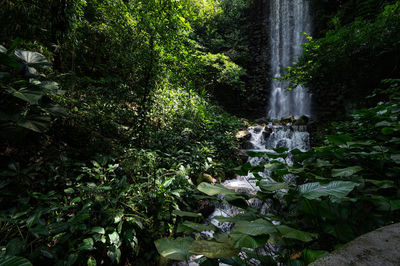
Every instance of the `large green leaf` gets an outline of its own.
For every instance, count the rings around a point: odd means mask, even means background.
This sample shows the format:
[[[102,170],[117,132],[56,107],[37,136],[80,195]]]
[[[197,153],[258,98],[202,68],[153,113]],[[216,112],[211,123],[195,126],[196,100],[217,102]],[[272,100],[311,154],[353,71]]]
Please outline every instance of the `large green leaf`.
[[[78,248],[78,250],[93,250],[94,248],[94,242],[92,238],[86,238],[88,239],[84,239]]]
[[[345,135],[327,135],[327,137],[328,141],[332,143],[337,145],[341,145],[345,144],[353,139],[349,136]]]
[[[245,213],[243,214],[239,214],[235,216],[232,217],[216,216],[212,218],[215,219],[221,222],[236,222],[234,223],[241,221],[251,221],[257,218],[256,216],[249,213]]]
[[[284,189],[288,189],[289,187],[290,186],[286,183],[282,183],[272,182],[271,181],[266,179],[262,179],[258,184],[258,185],[262,191],[268,192],[272,192],[278,190]]]
[[[246,234],[238,234],[232,233],[229,235],[234,243],[234,247],[237,248],[250,248],[252,249],[263,246],[265,245],[267,241],[258,241],[253,237]],[[268,240],[269,237],[264,237]]]
[[[7,53],[7,49],[2,45],[0,45],[0,53]]]
[[[299,187],[300,194],[304,197],[308,199],[314,199],[318,198],[322,196],[331,196],[339,199],[344,197],[348,195],[358,184],[353,182],[347,181],[333,181],[323,185],[318,182],[312,183],[307,183],[300,186]]]
[[[107,256],[108,255],[112,262],[118,264],[120,261],[121,254],[121,250],[117,247],[113,245],[108,248]]]
[[[20,257],[11,257],[4,259],[0,258],[0,266],[32,266],[32,264],[27,259]]]
[[[199,232],[211,230],[215,230],[215,227],[211,225],[207,225],[195,223],[188,221],[186,221],[179,225],[177,232],[192,232],[194,231]]]
[[[264,234],[268,234],[276,232],[276,229],[274,225],[270,222],[266,220],[262,219],[258,219],[254,221],[240,221],[236,222],[234,227],[232,231],[232,233],[240,233],[247,234],[253,236],[261,235]]]
[[[45,94],[40,88],[34,87],[30,87],[28,88],[24,88],[17,90],[13,89],[15,88],[10,88],[6,91],[8,92],[15,97],[16,97],[31,104],[38,104],[40,100]]]
[[[177,210],[173,210],[173,214],[174,214],[181,217],[192,217],[197,218],[195,217],[200,217],[203,215],[200,213],[189,212]]]
[[[192,244],[189,250],[189,252],[193,253],[194,254],[200,254],[205,256],[209,258],[227,258],[235,256],[240,252],[240,249],[235,248],[233,244],[234,243],[228,242],[218,242],[203,240],[197,240],[192,243]]]
[[[175,239],[171,239],[165,238],[156,240],[155,243],[157,249],[160,254],[164,257],[175,260],[188,260],[190,255],[189,251],[189,247],[190,247],[193,241],[193,239],[189,237],[182,238],[180,237]]]
[[[324,250],[317,250],[305,249],[302,254],[302,256],[304,260],[307,265],[324,256],[328,254],[329,254],[329,252]]]
[[[210,196],[213,196],[218,194],[237,195],[235,194],[239,194],[234,191],[227,188],[222,185],[214,185],[207,183],[203,182],[198,185],[197,189],[202,192]]]
[[[284,238],[296,239],[304,242],[308,242],[314,239],[311,237],[316,235],[306,232],[301,231],[284,225],[279,225],[277,226],[276,227],[280,234],[281,233],[283,238]]]
[[[91,230],[91,232],[101,234],[105,234],[105,229],[102,227],[93,227]]]
[[[20,254],[24,249],[24,245],[25,247],[24,241],[20,238],[13,238],[7,243],[6,250],[6,254],[9,256],[14,256]]]
[[[19,50],[15,50],[15,55],[21,60],[29,66],[44,65],[51,65],[48,61],[45,56],[39,53],[35,52]]]
[[[400,164],[400,154],[393,154],[389,157],[397,164]]]
[[[87,265],[90,266],[96,266],[97,264],[96,260],[92,257],[89,257],[88,261],[87,259]]]
[[[362,167],[358,166],[353,166],[351,167],[344,168],[338,169],[332,169],[332,176],[335,177],[348,177],[353,175],[356,173],[360,172],[362,169]]]
[[[18,126],[26,128],[31,130],[37,132],[41,133],[48,129],[50,125],[50,117],[41,115],[30,115],[22,119],[20,119],[17,123]]]

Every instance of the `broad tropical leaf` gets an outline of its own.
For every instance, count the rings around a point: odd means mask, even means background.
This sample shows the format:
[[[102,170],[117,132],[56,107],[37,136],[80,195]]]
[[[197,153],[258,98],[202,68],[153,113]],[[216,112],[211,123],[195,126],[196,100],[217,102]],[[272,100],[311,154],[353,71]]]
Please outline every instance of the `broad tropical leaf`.
[[[44,92],[39,88],[35,88],[30,87],[32,88],[24,88],[17,90],[11,88],[6,91],[8,92],[12,95],[31,104],[38,104],[40,99],[44,96]]]
[[[234,227],[232,231],[232,233],[241,233],[249,235],[254,236],[265,234],[268,234],[276,232],[276,229],[274,225],[270,222],[266,220],[262,219],[258,219],[254,221],[240,221],[236,222]]]
[[[349,136],[345,135],[327,135],[327,137],[328,141],[332,143],[337,145],[341,145],[345,144],[353,139]]]
[[[156,240],[155,243],[157,249],[160,254],[164,257],[175,260],[188,260],[189,256],[190,256],[189,249],[193,241],[193,239],[189,237],[182,238],[180,237],[175,239],[171,239],[165,238]]]
[[[36,132],[42,133],[43,132],[49,127],[50,123],[50,118],[49,116],[35,115],[30,115],[18,121],[17,124],[18,126],[26,128]]]
[[[214,185],[207,183],[203,182],[198,185],[197,189],[202,192],[208,195],[209,196],[213,196],[219,194],[223,194],[232,195],[239,194],[234,191],[227,188],[222,185]]]
[[[177,210],[173,210],[173,214],[174,214],[181,217],[200,217],[203,215],[200,213],[189,212]]]
[[[277,226],[276,227],[280,234],[281,233],[283,238],[285,238],[296,239],[304,242],[308,242],[314,239],[311,237],[316,235],[314,234],[313,234],[295,229],[284,225],[279,225]]]
[[[39,53],[35,52],[19,50],[15,50],[15,55],[25,63],[29,66],[42,65],[51,65],[48,61],[45,56]]]
[[[290,186],[286,183],[282,183],[272,182],[271,181],[266,179],[262,179],[259,183],[258,185],[262,191],[271,192],[278,190],[284,189],[288,189],[289,187]]]
[[[4,259],[0,259],[0,266],[32,266],[32,264],[27,259],[20,257],[11,257]]]
[[[322,196],[331,196],[339,199],[344,197],[348,195],[358,184],[353,182],[347,181],[333,181],[325,185],[323,185],[318,182],[312,183],[307,183],[300,186],[299,187],[300,194],[304,197],[308,199],[314,199],[318,198]]]
[[[200,254],[205,256],[209,258],[227,258],[235,256],[240,252],[240,249],[235,248],[233,244],[234,243],[227,242],[223,242],[225,243],[203,240],[195,240],[188,251],[194,254]]]
[[[179,225],[177,232],[192,232],[194,231],[199,232],[211,230],[215,230],[215,227],[211,225],[207,225],[195,223],[188,221],[186,221]],[[187,230],[188,229],[190,230]]]
[[[362,169],[362,167],[358,166],[354,166],[345,168],[337,169],[332,169],[332,177],[348,177],[353,175],[356,173],[360,172]]]

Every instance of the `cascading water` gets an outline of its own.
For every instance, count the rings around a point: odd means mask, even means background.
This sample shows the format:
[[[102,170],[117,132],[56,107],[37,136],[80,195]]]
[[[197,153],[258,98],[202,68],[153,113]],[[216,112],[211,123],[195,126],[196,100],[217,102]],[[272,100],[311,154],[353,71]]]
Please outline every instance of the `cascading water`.
[[[281,77],[283,73],[284,68],[291,65],[295,59],[295,55],[302,53],[302,47],[299,45],[304,42],[305,37],[299,33],[304,32],[309,33],[311,28],[311,22],[309,6],[309,0],[270,0],[270,20],[271,70],[274,77]],[[304,151],[309,150],[309,134],[306,126],[296,126],[291,124],[281,125],[274,125],[270,124],[261,126],[249,127],[246,134],[250,134],[249,146],[245,151],[251,151],[273,153],[275,148],[286,147],[290,150],[297,149]],[[311,95],[307,93],[306,89],[300,86],[291,91],[287,91],[288,83],[274,79],[272,82],[268,117],[271,119],[278,119],[290,115],[297,117],[304,115],[311,116],[310,108],[311,104]],[[213,218],[217,216],[234,216],[241,212],[241,210],[228,204],[221,204],[216,207],[214,211],[207,220],[213,224],[224,232],[229,232],[232,226],[232,223],[220,222]],[[228,188],[249,193],[256,193],[259,189],[255,183],[253,173],[246,176],[238,176],[234,179],[225,181],[223,185]],[[254,200],[249,203],[258,208],[261,213],[266,213],[272,210],[267,202],[252,199]],[[249,157],[248,162],[254,166],[274,160],[266,157]],[[269,176],[269,172],[265,170],[257,174],[274,182]],[[203,234],[210,237],[213,235],[213,231],[204,231]],[[291,156],[286,157],[286,163],[292,164]],[[190,266],[199,265],[192,260],[189,263]],[[187,265],[185,261],[174,265]],[[258,265],[258,261],[254,261],[253,264]],[[271,250],[271,246],[267,249]]]
[[[300,126],[284,125],[274,126],[271,124],[263,126],[257,126],[248,128],[247,133],[251,135],[247,151],[275,153],[274,148],[287,147],[289,150],[298,149],[302,151],[307,151],[309,148],[309,134],[306,126]],[[239,191],[244,191],[250,193],[255,193],[259,190],[257,186],[252,173],[246,176],[238,176],[234,179],[228,180],[223,183],[225,187]],[[216,208],[214,212],[209,218],[210,222],[225,232],[229,232],[231,225],[230,223],[222,223],[212,218],[216,216],[223,216],[225,217],[234,216],[239,213],[239,209],[228,205],[221,205]],[[271,159],[264,157],[249,157],[248,162],[254,166],[270,161]],[[266,213],[268,210],[268,203],[255,201],[249,203],[257,206],[261,213]],[[268,171],[264,171],[257,173],[265,179],[270,179]],[[292,164],[290,155],[286,160],[286,163]]]
[[[275,79],[282,76],[284,69],[292,64],[296,59],[296,55],[300,55],[302,52],[301,44],[305,42],[305,37],[302,32],[310,33],[311,29],[311,21],[309,0],[270,0],[270,38],[271,60],[271,73],[274,78],[271,83],[271,87],[268,117],[271,119],[280,119],[285,116],[292,115],[296,117],[303,115],[311,116],[311,96],[303,86],[298,86],[289,92],[289,86],[288,82]]]

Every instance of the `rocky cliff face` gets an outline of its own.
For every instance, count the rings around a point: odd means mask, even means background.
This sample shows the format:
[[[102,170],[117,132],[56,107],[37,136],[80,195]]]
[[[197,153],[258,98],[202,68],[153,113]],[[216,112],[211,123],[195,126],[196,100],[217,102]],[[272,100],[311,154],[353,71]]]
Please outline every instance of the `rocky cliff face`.
[[[247,81],[248,106],[246,107],[249,117],[257,118],[255,117],[265,116],[268,100],[270,79],[268,80],[270,68],[269,65],[269,38],[268,34],[269,22],[268,18],[269,16],[269,0],[252,0],[246,15],[248,26],[248,31],[247,31],[249,43],[249,63],[247,67],[248,74]]]

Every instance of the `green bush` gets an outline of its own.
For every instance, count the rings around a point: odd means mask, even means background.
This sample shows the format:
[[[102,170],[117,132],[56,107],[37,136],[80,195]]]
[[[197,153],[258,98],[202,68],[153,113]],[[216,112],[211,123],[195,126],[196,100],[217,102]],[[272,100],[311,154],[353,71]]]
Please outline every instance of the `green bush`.
[[[196,188],[208,196],[223,194],[222,203],[239,207],[239,214],[232,217],[213,217],[219,221],[233,223],[232,230],[227,235],[210,225],[215,234],[212,238],[197,234],[193,237],[189,236],[185,237],[185,249],[181,245],[182,239],[172,240],[161,239],[156,241],[156,245],[161,255],[171,259],[181,259],[193,254],[201,254],[215,262],[246,264],[249,259],[256,259],[266,264],[279,263],[302,265],[307,264],[361,235],[382,226],[400,221],[400,201],[398,197],[400,186],[398,178],[400,146],[399,136],[400,128],[399,120],[400,108],[399,80],[385,80],[386,90],[377,90],[376,95],[387,99],[374,107],[355,111],[351,119],[343,122],[334,122],[323,145],[304,152],[296,149],[289,152],[287,148],[278,148],[273,152],[248,152],[249,156],[270,158],[267,163],[253,167],[248,163],[236,169],[236,173],[242,176],[253,173],[260,191],[255,194],[241,193],[228,189],[221,185],[201,184]],[[247,201],[250,197],[266,202],[272,207],[267,214],[260,213],[258,209],[249,205]],[[185,222],[180,225],[185,229],[182,233],[204,231],[206,225],[195,225]],[[279,248],[262,255],[256,249],[262,247],[268,242]],[[271,180],[263,178],[258,173],[269,169]],[[287,163],[288,156],[293,156],[293,164]],[[165,254],[166,245],[174,247]],[[246,259],[239,255],[239,251],[246,253]]]
[[[288,68],[287,79],[296,84],[303,84],[313,92],[318,103],[322,107],[329,106],[332,102],[337,111],[341,111],[347,106],[362,106],[365,102],[365,96],[371,94],[373,89],[379,85],[380,80],[392,77],[399,77],[398,67],[399,55],[398,49],[400,42],[400,2],[393,5],[387,5],[384,11],[374,20],[366,20],[358,17],[354,22],[327,32],[325,37],[313,40],[310,36],[308,41],[304,46],[305,52],[300,58],[299,62]]]

